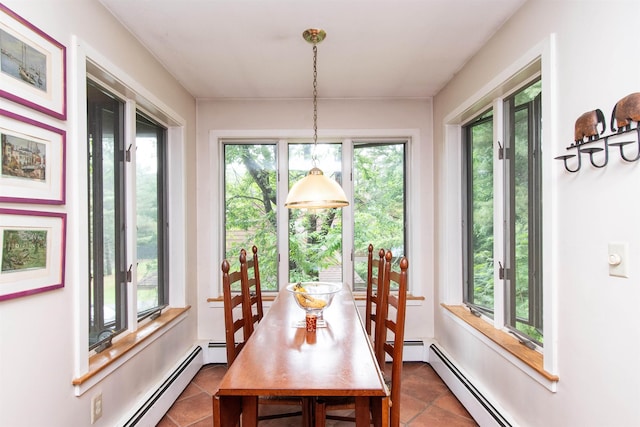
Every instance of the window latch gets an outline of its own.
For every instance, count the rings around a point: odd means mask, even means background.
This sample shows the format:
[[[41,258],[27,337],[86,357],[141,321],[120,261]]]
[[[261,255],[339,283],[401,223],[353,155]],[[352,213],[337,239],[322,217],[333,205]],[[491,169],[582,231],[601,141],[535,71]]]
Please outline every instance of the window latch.
[[[151,322],[152,321],[158,318],[162,313],[162,308],[159,308],[159,309],[152,313],[150,317]]]
[[[468,305],[467,304],[468,310],[469,308],[470,313],[476,317],[481,317],[482,315],[480,311]]]
[[[132,263],[129,267],[129,268],[126,273],[126,281],[127,283],[131,283],[132,281]]]
[[[125,161],[127,162],[131,162],[131,152],[132,144],[130,144],[125,153]]]
[[[500,281],[505,279],[505,269],[501,263],[502,262],[498,261],[499,267],[498,272]]]
[[[505,151],[504,147],[501,145],[500,141],[497,141],[497,143],[499,147],[498,152],[498,156],[499,160],[503,160],[504,159]]]
[[[521,336],[518,334],[512,331],[509,332],[519,341],[519,343],[532,350],[536,350],[536,346],[533,341]]]

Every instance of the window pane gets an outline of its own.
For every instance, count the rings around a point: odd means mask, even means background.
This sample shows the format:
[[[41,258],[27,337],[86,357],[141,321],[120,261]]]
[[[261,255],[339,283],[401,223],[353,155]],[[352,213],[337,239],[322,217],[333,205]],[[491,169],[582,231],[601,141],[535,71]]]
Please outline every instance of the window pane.
[[[468,152],[467,166],[468,180],[467,198],[468,208],[468,244],[469,258],[467,262],[467,303],[472,304],[492,313],[494,308],[494,255],[493,248],[494,244],[493,231],[494,204],[493,185],[493,124],[492,117],[490,116],[469,126],[466,130],[467,134]]]
[[[306,281],[317,281],[342,282],[342,209],[333,209],[311,211],[296,209],[289,209],[289,282]],[[340,144],[317,144],[314,151],[317,158],[317,165],[325,175],[334,179],[342,185],[341,173],[342,167],[342,152]],[[314,149],[314,144],[289,144],[289,188],[296,182],[307,174],[312,167],[311,161]]]
[[[373,144],[361,143],[354,146],[354,197],[353,205],[354,213],[354,288],[362,288],[366,287],[368,246],[373,243],[375,258],[380,248],[391,250],[396,261],[405,254],[405,143],[379,143]]]
[[[136,237],[137,259],[137,312],[140,314],[164,304],[166,300],[164,296],[163,230],[163,205],[162,156],[164,129],[137,114],[136,127]]]
[[[92,84],[87,84],[88,103],[89,203],[89,245],[90,263],[89,267],[90,305],[90,331],[89,342],[90,346],[96,343],[101,332],[109,331],[116,332],[124,329],[126,325],[126,295],[124,271],[125,254],[123,218],[124,200],[122,153],[122,121],[123,103]]]
[[[540,263],[539,243],[540,239],[540,166],[538,153],[540,149],[540,128],[541,120],[540,111],[535,102],[541,91],[541,82],[539,81],[517,93],[511,101],[512,105],[508,110],[513,111],[513,133],[512,137],[513,157],[509,159],[511,163],[509,170],[512,186],[510,197],[510,219],[509,239],[512,253],[509,259],[513,269],[510,278],[510,325],[542,344],[542,322],[541,289],[541,282],[539,277]]]
[[[263,290],[278,290],[277,275],[277,214],[276,196],[277,186],[276,163],[276,144],[224,144],[225,170],[225,258],[229,260],[232,271],[239,268],[238,256],[243,247],[250,255],[252,245],[258,246],[261,286]]]
[[[116,306],[116,288],[115,284],[116,276],[116,272],[119,267],[116,256],[117,252],[115,244],[115,230],[117,230],[115,200],[116,196],[114,162],[114,153],[117,149],[114,146],[114,136],[107,131],[102,134],[102,172],[99,178],[101,182],[102,192],[102,221],[104,229],[102,251],[102,255],[104,262],[103,266],[104,308],[104,322],[109,323],[115,321]],[[109,112],[103,111],[102,124],[113,124],[113,115]],[[104,131],[109,128],[102,127]]]
[[[514,175],[515,207],[514,217],[515,221],[514,227],[515,275],[515,284],[516,316],[525,319],[529,318],[528,294],[529,290],[529,248],[528,244],[529,238],[529,205],[528,201],[529,179],[528,157],[529,153],[528,122],[528,111],[524,109],[515,112],[515,144]]]

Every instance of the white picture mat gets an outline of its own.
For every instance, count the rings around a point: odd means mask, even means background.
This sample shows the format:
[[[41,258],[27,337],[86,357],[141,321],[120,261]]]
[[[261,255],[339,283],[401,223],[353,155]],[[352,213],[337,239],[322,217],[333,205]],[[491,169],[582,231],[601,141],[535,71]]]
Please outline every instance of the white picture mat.
[[[45,91],[6,73],[0,71],[0,89],[7,94],[7,98],[26,105],[61,119],[66,119],[66,74],[65,70],[66,48],[17,15],[3,6],[0,10],[0,29],[4,31],[35,50],[46,57],[45,78],[47,83]]]
[[[64,135],[9,117],[0,115],[0,136],[4,134],[35,141],[45,146],[45,157],[46,161],[45,172],[45,180],[41,181],[5,175],[0,170],[0,197],[48,200],[63,200],[63,191],[64,139]],[[4,152],[0,156],[5,156]]]
[[[17,229],[40,230],[47,230],[46,255],[46,268],[35,270],[3,273],[0,268],[0,296],[28,291],[50,286],[62,284],[63,272],[62,260],[64,260],[63,219],[59,217],[12,214],[0,213],[0,260],[4,255],[4,231]]]

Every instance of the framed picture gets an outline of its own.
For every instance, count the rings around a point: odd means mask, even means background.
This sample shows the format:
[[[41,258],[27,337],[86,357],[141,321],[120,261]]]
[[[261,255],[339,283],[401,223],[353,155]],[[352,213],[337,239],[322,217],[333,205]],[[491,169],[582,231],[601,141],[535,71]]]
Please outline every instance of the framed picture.
[[[66,48],[61,44],[27,21],[0,3],[0,96],[62,120],[66,120]]]
[[[46,212],[6,209],[0,208],[0,301],[47,291],[63,287],[65,274],[66,214]]]
[[[65,204],[66,166],[66,132],[50,126],[22,116],[0,109],[0,202],[51,204]]]

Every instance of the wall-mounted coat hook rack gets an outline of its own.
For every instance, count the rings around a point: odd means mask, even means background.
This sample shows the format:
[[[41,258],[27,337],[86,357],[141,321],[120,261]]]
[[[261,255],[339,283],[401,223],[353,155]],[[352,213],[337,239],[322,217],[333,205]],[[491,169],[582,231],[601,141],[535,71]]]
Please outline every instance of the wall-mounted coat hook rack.
[[[621,130],[614,134],[596,138],[585,142],[572,144],[565,150],[577,150],[577,154],[567,154],[555,157],[555,159],[564,161],[565,169],[569,172],[574,173],[580,170],[582,162],[582,154],[588,154],[591,165],[597,168],[603,168],[609,163],[609,147],[618,147],[621,158],[627,162],[634,162],[640,160],[640,127],[636,127],[631,129]],[[636,144],[637,148],[634,155],[630,155],[629,150],[624,148],[631,144]],[[595,143],[602,143],[602,147],[587,146]],[[595,155],[600,152],[604,152],[603,156]],[[629,140],[624,138],[629,136],[633,138]],[[575,158],[573,162],[569,160]]]
[[[640,159],[640,110],[640,91],[629,95],[618,101],[613,109],[611,117],[611,128],[612,134],[603,137],[606,127],[604,116],[600,108],[583,114],[576,120],[574,142],[565,150],[576,150],[577,154],[565,154],[554,158],[563,161],[565,168],[568,172],[574,173],[580,170],[582,163],[582,154],[588,154],[590,162],[595,168],[602,168],[609,163],[609,147],[618,147],[621,158],[627,162],[634,162]],[[625,152],[625,147],[631,144],[637,144],[635,155],[629,156],[629,148]],[[602,142],[602,146],[586,146]],[[632,129],[632,122],[636,122],[636,127]],[[604,152],[602,157],[596,153]],[[575,157],[576,161],[569,161]],[[627,139],[631,135],[631,140]]]

